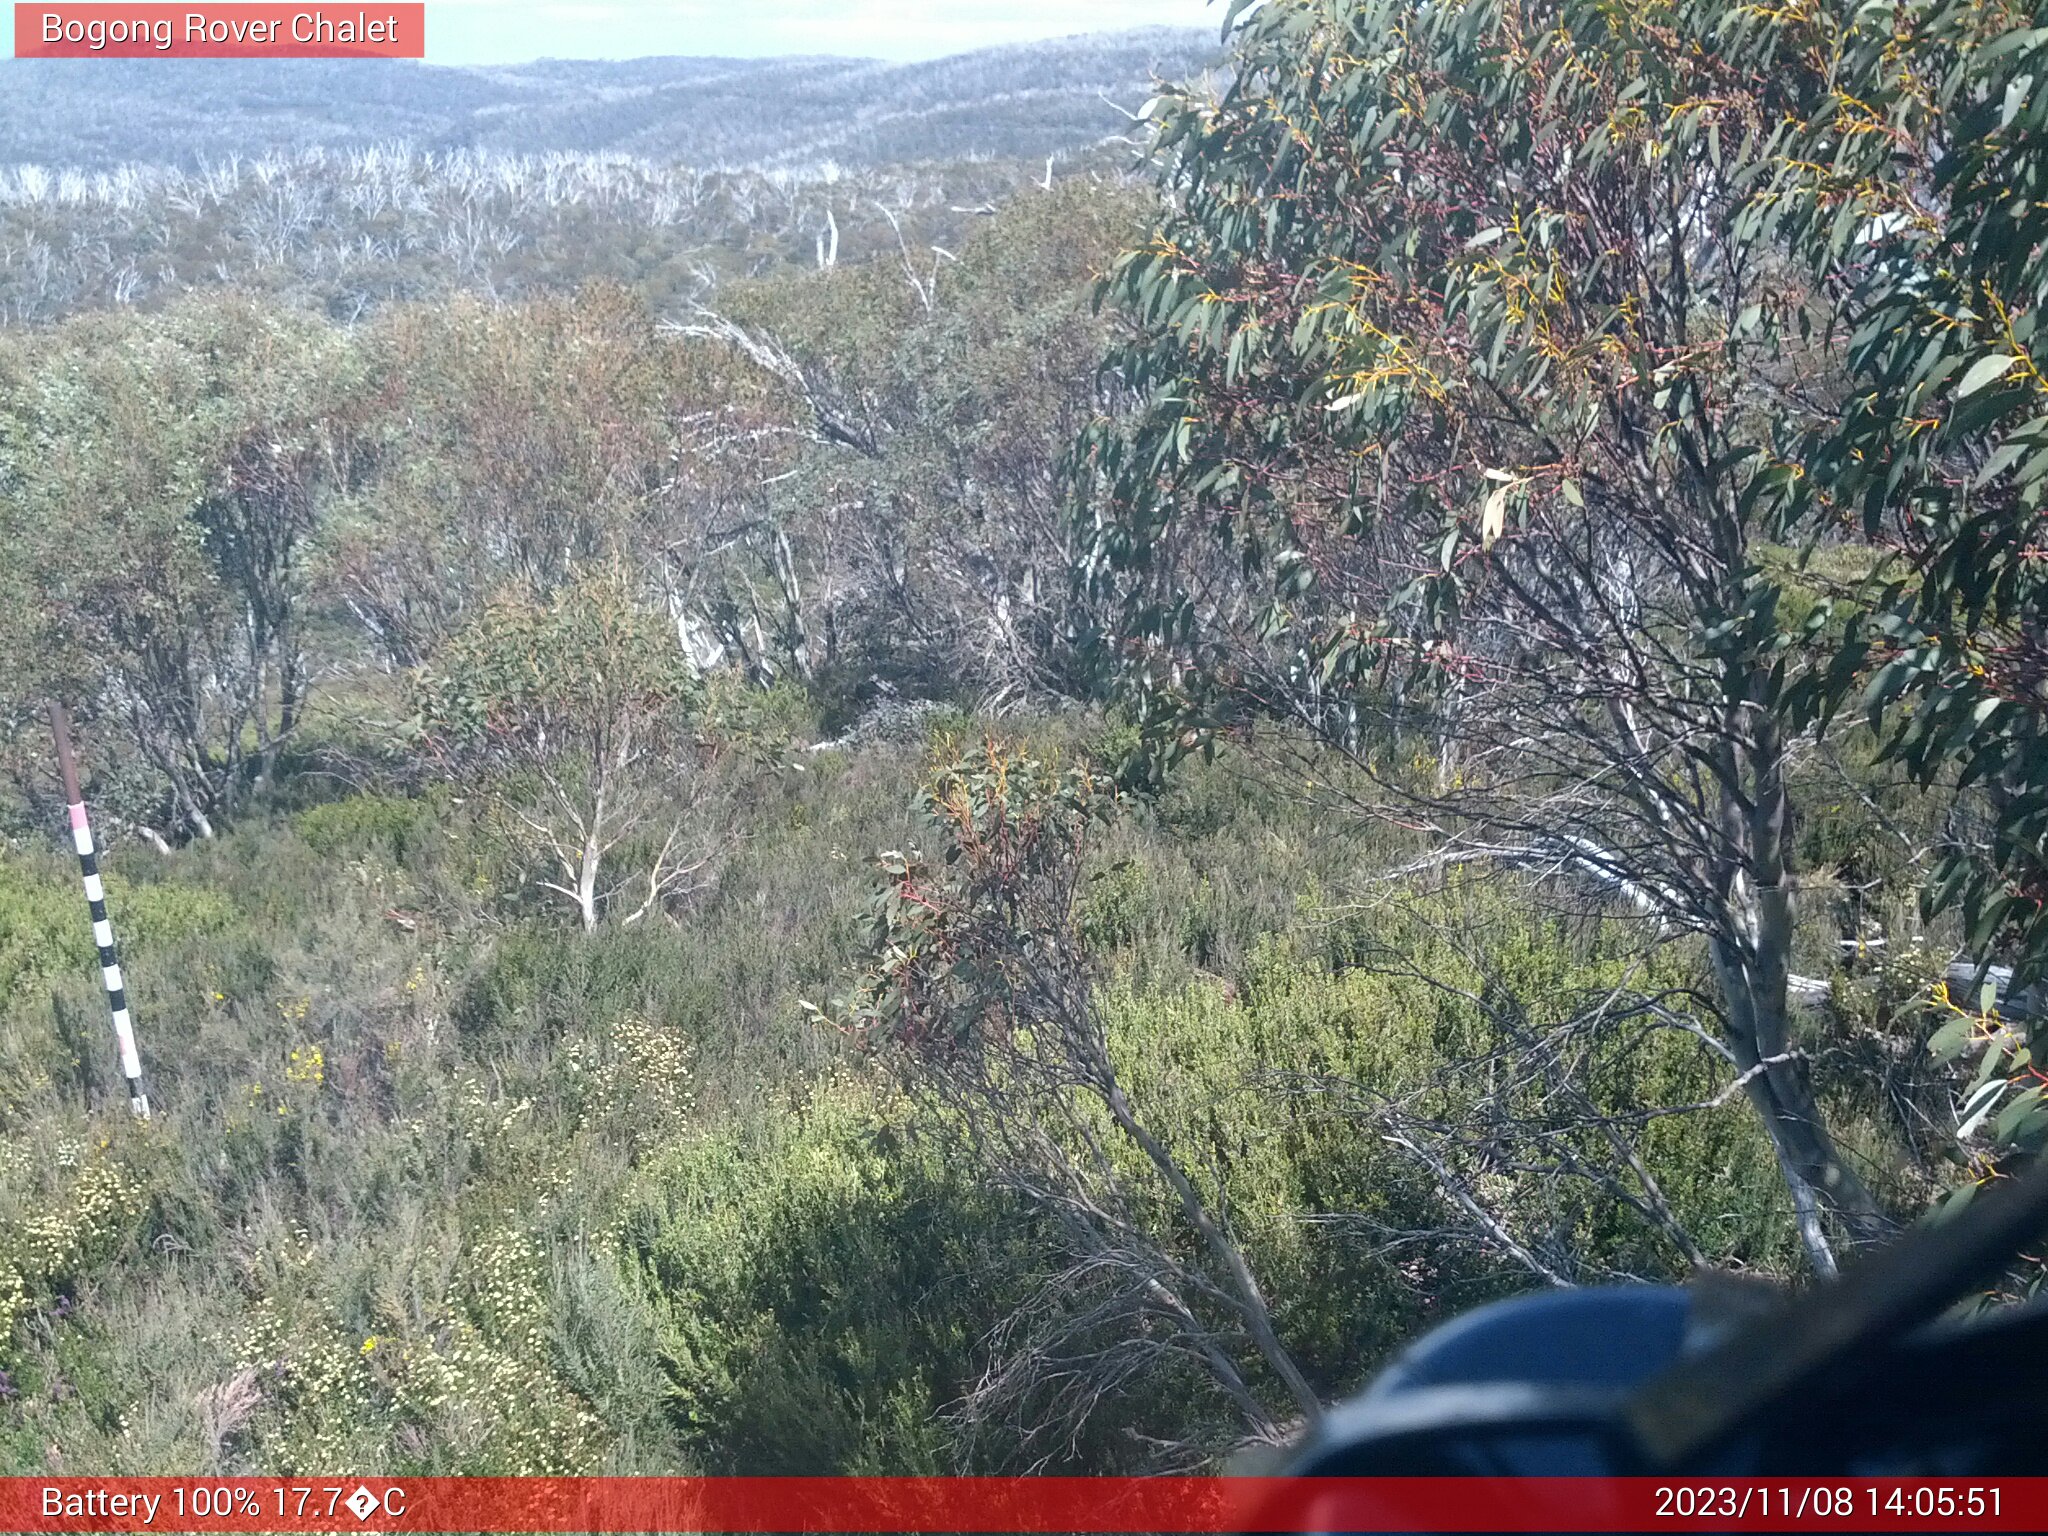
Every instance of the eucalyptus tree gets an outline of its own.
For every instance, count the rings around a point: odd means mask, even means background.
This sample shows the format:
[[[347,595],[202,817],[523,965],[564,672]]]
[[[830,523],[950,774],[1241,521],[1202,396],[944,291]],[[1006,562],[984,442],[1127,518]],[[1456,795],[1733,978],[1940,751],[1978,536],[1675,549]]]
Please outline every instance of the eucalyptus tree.
[[[1839,416],[1815,436],[1812,485],[1821,508],[1898,552],[1894,576],[1842,659],[1826,707],[1860,696],[1894,755],[1923,782],[1961,786],[1947,857],[1927,892],[1928,909],[1961,912],[1972,957],[1957,972],[1996,970],[2007,1015],[2028,1012],[2015,1000],[2048,975],[2048,416],[2048,375],[2038,330],[2048,291],[2048,34],[2037,8],[1963,0],[1919,0],[1852,16],[1833,61],[1828,92],[1771,186],[1771,208],[1826,289],[1847,334],[1850,383]],[[1935,1038],[1945,1055],[1975,1050],[1980,1066],[1961,1114],[1965,1134],[1982,1124],[1999,1143],[2034,1148],[2048,1132],[2048,1116],[2025,1033],[1966,1007]]]
[[[0,526],[25,598],[5,615],[13,693],[69,696],[87,723],[96,762],[130,788],[121,810],[160,839],[208,838],[273,772],[279,752],[297,728],[311,677],[306,651],[310,543],[326,507],[357,476],[357,359],[349,338],[325,325],[240,299],[192,300],[160,316],[91,316],[22,344],[0,387]]]
[[[957,693],[997,704],[1072,690],[1072,532],[1062,516],[1058,458],[1098,404],[1094,371],[1105,337],[1086,300],[1090,283],[1150,212],[1141,196],[1117,185],[1077,180],[1048,194],[1028,193],[993,214],[955,251],[909,253],[909,244],[883,258],[765,284],[731,285],[719,297],[720,313],[699,312],[678,326],[772,382],[779,421],[725,439],[731,460],[750,459],[757,485],[744,518],[731,520],[733,609],[774,642],[779,666],[820,684],[876,673],[914,693]]]
[[[321,539],[322,569],[334,600],[389,667],[418,666],[488,598],[511,582],[542,599],[560,589],[582,563],[659,546],[659,514],[677,489],[675,421],[694,405],[642,305],[618,288],[596,287],[575,296],[493,308],[468,299],[392,310],[367,329],[363,340],[379,457],[378,474],[328,520]]]
[[[1076,448],[1077,505],[1089,535],[1088,579],[1122,606],[1105,645],[1169,759],[1260,723],[1341,748],[1376,775],[1384,812],[1434,837],[1428,860],[1500,863],[1600,893],[1609,910],[1641,914],[1654,937],[1701,939],[1712,979],[1698,1000],[1738,1082],[1769,1127],[1814,1266],[1834,1266],[1828,1221],[1858,1240],[1882,1233],[1887,1216],[1828,1132],[1789,998],[1795,932],[1794,765],[1831,606],[1792,596],[1784,542],[1798,535],[1801,429],[1827,414],[1832,362],[1811,327],[1817,299],[1759,200],[1789,154],[1837,35],[1827,15],[1679,0],[1621,9],[1587,0],[1483,0],[1420,8],[1395,0],[1273,0],[1248,14],[1233,6],[1235,79],[1219,101],[1169,92],[1157,115],[1172,216],[1106,285],[1134,332],[1115,365],[1147,403],[1132,421],[1099,421]]]
[[[419,730],[429,750],[481,807],[480,824],[497,839],[525,883],[572,910],[585,932],[609,919],[627,926],[663,913],[695,887],[723,841],[705,814],[710,781],[696,717],[703,693],[663,616],[643,605],[619,569],[599,567],[573,570],[556,591],[542,598],[516,585],[482,605],[414,678]]]

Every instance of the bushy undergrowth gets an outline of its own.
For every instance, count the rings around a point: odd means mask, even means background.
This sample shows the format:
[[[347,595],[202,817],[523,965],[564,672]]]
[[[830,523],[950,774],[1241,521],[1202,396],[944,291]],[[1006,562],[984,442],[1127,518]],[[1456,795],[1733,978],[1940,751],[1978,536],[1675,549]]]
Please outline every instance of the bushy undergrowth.
[[[9,1470],[521,1472],[914,1472],[1043,1465],[1146,1467],[1161,1443],[1214,1443],[1224,1432],[1202,1393],[1163,1367],[1052,1448],[962,1412],[1006,1318],[1041,1295],[1049,1271],[1042,1210],[979,1170],[944,1116],[905,1092],[882,1060],[798,1009],[841,982],[869,945],[870,853],[924,838],[911,813],[926,754],[916,743],[748,766],[735,856],[677,919],[575,934],[479,880],[459,803],[365,793],[257,819],[167,859],[131,846],[110,855],[109,887],[160,1115],[132,1125],[114,1073],[73,871],[55,854],[19,845],[0,864],[0,1464]],[[1557,999],[1614,981],[1639,947],[1625,933],[1543,919],[1511,886],[1441,880],[1355,901],[1354,877],[1388,852],[1324,836],[1314,807],[1277,798],[1227,765],[1191,771],[1156,805],[1130,808],[1091,854],[1077,919],[1102,975],[1099,1002],[1127,1089],[1229,1219],[1271,1292],[1277,1324],[1323,1394],[1342,1395],[1428,1320],[1531,1281],[1460,1229],[1434,1180],[1379,1133],[1370,1101],[1407,1097],[1450,1119],[1484,1113],[1487,1022],[1458,989]],[[1735,1104],[1649,1122],[1640,1140],[1665,1196],[1715,1260],[1787,1266],[1792,1242],[1771,1155],[1751,1115]],[[1501,1182],[1488,1198],[1606,1273],[1676,1274],[1684,1263],[1615,1198]],[[1595,1060],[1590,1091],[1616,1106],[1693,1103],[1723,1082],[1693,1035],[1669,1030]],[[1093,726],[1051,721],[1038,734],[1063,750],[1114,745]],[[1649,962],[1680,982],[1695,959],[1670,947]],[[1168,1243],[1185,1241],[1164,1206],[1149,1213]]]

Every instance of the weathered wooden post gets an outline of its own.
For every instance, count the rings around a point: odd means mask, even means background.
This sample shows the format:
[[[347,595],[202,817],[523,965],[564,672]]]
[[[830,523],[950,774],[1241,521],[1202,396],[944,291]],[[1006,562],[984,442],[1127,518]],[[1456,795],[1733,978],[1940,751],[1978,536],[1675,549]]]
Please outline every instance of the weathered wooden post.
[[[150,1112],[122,976],[71,743],[67,715],[62,705],[52,702],[50,712],[72,836],[79,860],[122,1070],[128,1082],[132,1112],[137,1118],[148,1120]]]

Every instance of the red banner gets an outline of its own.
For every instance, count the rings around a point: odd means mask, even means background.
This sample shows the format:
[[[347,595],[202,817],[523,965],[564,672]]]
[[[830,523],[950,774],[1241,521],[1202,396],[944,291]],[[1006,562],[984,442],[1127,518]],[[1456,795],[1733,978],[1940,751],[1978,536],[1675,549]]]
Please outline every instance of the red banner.
[[[224,1532],[787,1533],[1000,1533],[1448,1532],[1877,1531],[2048,1531],[2048,1479],[1688,1479],[866,1478],[410,1479],[352,1476],[281,1479],[0,1479],[0,1530],[25,1533],[146,1532],[154,1536]]]
[[[19,58],[423,58],[425,54],[425,5],[376,3],[367,6],[263,4],[15,4],[15,56]]]

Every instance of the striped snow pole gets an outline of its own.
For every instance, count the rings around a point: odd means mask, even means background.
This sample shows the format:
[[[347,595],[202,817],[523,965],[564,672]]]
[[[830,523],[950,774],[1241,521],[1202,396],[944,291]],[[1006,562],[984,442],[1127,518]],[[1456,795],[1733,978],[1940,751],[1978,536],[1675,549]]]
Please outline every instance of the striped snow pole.
[[[132,1111],[137,1118],[148,1120],[150,1110],[112,929],[72,749],[66,713],[61,705],[52,703],[50,711],[62,779],[67,800],[70,829],[80,865],[122,1070],[128,1084]]]

